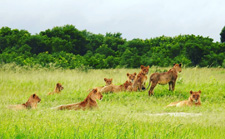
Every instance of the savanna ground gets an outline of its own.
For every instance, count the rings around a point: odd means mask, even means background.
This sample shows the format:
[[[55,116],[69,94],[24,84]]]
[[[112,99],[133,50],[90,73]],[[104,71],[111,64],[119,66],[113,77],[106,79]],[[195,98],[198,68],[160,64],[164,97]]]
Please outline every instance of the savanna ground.
[[[119,69],[97,70],[89,70],[86,72],[80,70],[44,69],[25,69],[17,67],[11,67],[8,65],[1,65],[0,72],[0,138],[94,138],[173,138],[221,138],[225,138],[225,69],[219,68],[184,68],[179,74],[174,92],[168,91],[168,85],[163,86],[157,85],[154,91],[155,95],[149,97],[147,91],[139,92],[124,92],[113,94],[111,93],[103,95],[103,100],[98,102],[99,110],[76,111],[70,110],[58,111],[50,109],[59,105],[73,103],[82,101],[88,94],[87,90],[105,84],[103,78],[113,78],[113,84],[121,84],[127,80],[126,73],[140,72],[140,69]],[[201,90],[202,92],[201,98],[202,102],[202,107],[168,108],[164,107],[171,102],[188,99],[190,90],[196,91]],[[18,111],[7,109],[7,105],[14,104],[21,104],[26,102],[29,96],[35,92],[43,100],[38,104],[38,108],[34,110],[24,110]],[[65,89],[59,94],[47,96],[48,92],[53,91],[54,87],[57,82],[61,82]],[[161,68],[151,67],[148,76],[154,72],[167,70],[170,68]],[[180,115],[172,116],[165,113],[179,113],[181,112],[188,113],[188,116]]]

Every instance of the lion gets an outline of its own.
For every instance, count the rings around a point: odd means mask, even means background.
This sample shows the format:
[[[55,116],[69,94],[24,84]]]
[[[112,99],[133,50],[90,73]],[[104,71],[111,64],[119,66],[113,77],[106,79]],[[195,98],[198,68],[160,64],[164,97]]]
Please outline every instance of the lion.
[[[140,92],[143,88],[143,83],[146,78],[145,74],[141,73],[140,72],[132,85],[132,89],[130,88],[129,87],[129,91],[135,91],[140,90]]]
[[[97,87],[96,87],[98,90],[99,91],[104,87],[112,84],[112,80],[114,79],[110,78],[112,79],[104,78],[104,80],[106,84],[105,86]]]
[[[124,84],[120,85],[112,85],[114,84],[107,86],[103,87],[100,92],[103,93],[107,93],[112,92],[110,93],[115,93],[123,91],[126,91],[128,87],[132,85],[132,82],[126,81]]]
[[[29,98],[27,102],[22,104],[14,105],[9,105],[8,108],[17,110],[26,109],[35,109],[37,106],[37,102],[38,104],[41,100],[36,94],[32,94]]]
[[[169,107],[174,106],[178,107],[187,106],[191,106],[195,105],[196,106],[200,106],[201,104],[200,96],[201,92],[201,90],[200,90],[197,92],[190,91],[190,96],[188,100],[181,101],[177,102],[174,102],[166,106]]]
[[[139,91],[144,90],[145,90],[145,83],[147,80],[147,76],[146,75],[148,74],[149,70],[149,66],[145,67],[146,66],[141,65],[141,70],[138,74],[134,81],[133,86],[132,84],[132,89],[128,89],[134,91],[141,90]]]
[[[95,100],[99,99],[97,100],[102,100],[103,96],[102,95],[98,90],[97,88],[96,88],[92,90],[84,100],[84,101],[77,103],[65,105],[61,105],[53,109],[62,110],[77,110],[81,109],[84,110],[89,109],[98,108],[97,101]]]
[[[64,88],[62,85],[63,84],[57,83],[55,87],[55,90],[53,92],[49,92],[48,95],[51,95],[57,93],[59,94]]]
[[[181,66],[181,64],[174,64],[173,69],[172,67],[169,71],[162,73],[154,73],[150,76],[148,88],[147,86],[147,90],[148,89],[150,85],[151,83],[151,85],[150,89],[148,93],[149,93],[149,96],[154,94],[153,91],[155,87],[157,84],[164,85],[168,83],[169,83],[169,90],[170,90],[174,91],[175,87],[176,80],[178,76],[178,72],[181,72],[182,71]]]
[[[132,73],[134,74],[127,73],[127,80],[128,82],[132,82],[133,83],[136,78],[136,72]]]

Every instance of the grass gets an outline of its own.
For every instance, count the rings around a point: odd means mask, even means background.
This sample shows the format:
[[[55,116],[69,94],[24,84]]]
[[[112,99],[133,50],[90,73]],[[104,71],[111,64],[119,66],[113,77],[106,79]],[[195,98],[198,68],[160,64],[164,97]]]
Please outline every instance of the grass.
[[[174,92],[168,91],[168,85],[163,86],[157,85],[154,91],[155,95],[149,98],[147,91],[139,92],[123,92],[115,94],[104,94],[102,102],[98,100],[99,110],[75,111],[57,111],[49,108],[64,104],[75,103],[83,100],[88,94],[87,90],[94,87],[104,85],[104,77],[113,79],[113,84],[122,84],[126,79],[126,73],[139,72],[139,69],[120,69],[98,70],[88,70],[88,72],[83,72],[79,70],[45,69],[36,69],[10,68],[1,65],[0,73],[0,138],[105,138],[168,138],[215,138],[225,138],[225,105],[224,101],[225,97],[225,69],[217,68],[184,68],[178,77],[177,83]],[[171,102],[188,99],[190,90],[196,91],[201,90],[202,94],[201,98],[203,106],[199,107],[171,108],[164,108]],[[35,92],[42,100],[38,105],[37,110],[25,110],[17,111],[6,109],[7,105],[16,104],[20,104],[26,102],[29,96]],[[200,113],[203,115],[197,116],[185,116],[153,115],[160,113],[172,113],[170,112]],[[64,89],[62,93],[57,95],[47,96],[48,92],[53,91],[54,87],[57,82],[63,83]],[[160,68],[152,67],[148,76],[157,70],[163,71],[170,68]]]

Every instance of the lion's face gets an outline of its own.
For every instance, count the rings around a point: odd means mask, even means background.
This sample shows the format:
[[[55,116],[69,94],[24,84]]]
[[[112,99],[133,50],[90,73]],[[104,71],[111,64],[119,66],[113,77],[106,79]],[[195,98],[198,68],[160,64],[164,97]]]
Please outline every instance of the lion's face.
[[[64,89],[64,87],[59,83],[56,84],[56,85],[59,90],[60,91]]]
[[[174,66],[173,66],[176,70],[177,72],[181,72],[182,71],[181,64],[174,64]]]
[[[126,81],[124,84],[124,88],[126,89],[133,84],[129,81]]]
[[[112,79],[113,81],[112,77],[111,79],[104,78],[104,80],[106,84],[106,86],[109,85],[113,84],[112,83]]]
[[[132,74],[127,73],[128,80],[129,82],[133,82],[136,76],[136,72],[135,72]]]
[[[190,91],[190,96],[191,94],[190,98],[194,103],[198,103],[200,99],[201,90],[200,90],[197,92]]]
[[[28,100],[29,102],[34,103],[38,103],[42,100],[35,94],[34,94],[30,96]]]
[[[149,70],[149,66],[145,67],[146,66],[141,65],[141,72],[146,75],[148,74]]]
[[[98,90],[99,89],[94,89],[91,91],[91,95],[90,95],[93,100],[99,99],[97,100],[102,100],[103,96]]]

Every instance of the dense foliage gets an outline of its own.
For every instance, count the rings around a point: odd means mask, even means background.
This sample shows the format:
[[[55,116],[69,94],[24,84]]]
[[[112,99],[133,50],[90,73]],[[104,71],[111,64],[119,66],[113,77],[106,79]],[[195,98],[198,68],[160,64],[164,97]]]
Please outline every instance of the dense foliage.
[[[220,37],[221,41],[221,42],[225,42],[225,26],[224,26],[220,34],[221,38]]]
[[[182,63],[187,66],[202,66],[200,67],[211,66],[215,67],[220,66],[225,67],[225,43],[213,42],[213,39],[206,37],[191,35],[181,35],[174,37],[169,37],[163,36],[144,40],[140,39],[127,40],[121,37],[122,33],[106,33],[106,35],[91,33],[85,30],[81,31],[77,29],[72,25],[66,25],[64,26],[46,30],[34,35],[25,30],[12,29],[8,27],[2,27],[0,30],[0,59],[1,63],[16,63],[17,65],[28,66],[40,65],[44,67],[54,66],[73,69],[74,68],[79,68],[84,67],[101,69],[104,68],[115,68],[120,67],[135,68],[140,66],[141,64],[146,65],[169,66],[175,63]]]

